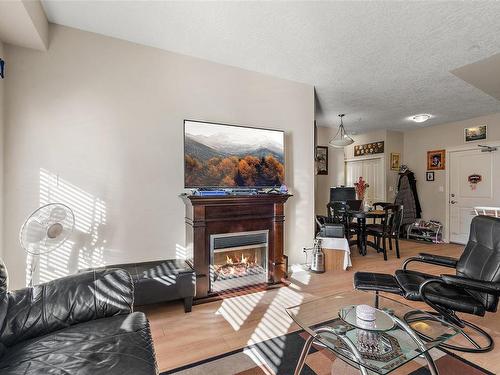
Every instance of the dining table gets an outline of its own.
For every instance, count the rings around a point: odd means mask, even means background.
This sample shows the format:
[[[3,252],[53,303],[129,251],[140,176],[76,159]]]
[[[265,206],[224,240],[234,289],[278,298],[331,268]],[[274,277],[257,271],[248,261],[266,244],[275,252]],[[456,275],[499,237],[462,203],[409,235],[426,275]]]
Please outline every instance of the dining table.
[[[386,213],[384,210],[368,210],[364,209],[362,210],[348,210],[347,213],[349,221],[356,219],[358,224],[357,233],[357,238],[355,241],[351,241],[350,244],[356,244],[359,250],[359,253],[364,256],[367,254],[367,246],[370,246],[374,248],[379,251],[378,246],[374,243],[367,240],[367,235],[366,231],[367,225],[367,219],[371,218],[375,220],[384,218]]]

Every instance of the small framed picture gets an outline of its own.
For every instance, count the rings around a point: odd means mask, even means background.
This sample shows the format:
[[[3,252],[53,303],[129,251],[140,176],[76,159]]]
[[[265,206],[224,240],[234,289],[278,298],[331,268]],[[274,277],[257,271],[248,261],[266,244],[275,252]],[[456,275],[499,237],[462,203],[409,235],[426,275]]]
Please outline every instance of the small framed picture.
[[[487,125],[482,125],[475,127],[465,128],[464,131],[465,142],[472,142],[476,141],[485,140],[487,139]]]
[[[391,170],[398,171],[399,171],[400,166],[401,162],[400,157],[400,153],[391,153],[390,156],[390,162]]]
[[[426,181],[434,181],[435,177],[434,172],[432,171],[427,171],[426,174]]]
[[[445,168],[445,160],[446,154],[445,150],[436,150],[434,151],[428,151],[427,154],[427,170],[444,170]]]
[[[316,154],[317,174],[320,175],[328,175],[328,147],[322,146],[317,146],[316,149]]]

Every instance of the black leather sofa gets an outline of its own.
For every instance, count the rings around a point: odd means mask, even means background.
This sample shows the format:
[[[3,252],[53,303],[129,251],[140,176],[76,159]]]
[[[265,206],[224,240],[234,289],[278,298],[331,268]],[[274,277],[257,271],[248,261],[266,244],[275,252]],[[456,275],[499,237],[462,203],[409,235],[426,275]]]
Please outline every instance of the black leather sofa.
[[[111,269],[87,272],[62,278],[40,285],[11,292],[7,291],[7,274],[3,264],[0,260],[0,375],[24,375],[43,374],[60,375],[64,374],[149,375],[158,373],[149,325],[144,313],[132,312],[133,298],[133,285],[131,277],[125,270]]]

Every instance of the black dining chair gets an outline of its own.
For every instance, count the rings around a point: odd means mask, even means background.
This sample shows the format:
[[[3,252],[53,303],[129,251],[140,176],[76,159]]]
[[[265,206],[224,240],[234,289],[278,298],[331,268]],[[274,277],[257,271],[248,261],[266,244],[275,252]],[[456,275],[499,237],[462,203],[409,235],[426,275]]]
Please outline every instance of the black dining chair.
[[[353,235],[358,234],[358,226],[357,222],[353,220],[349,213],[351,209],[350,205],[347,203],[351,202],[355,206],[354,210],[357,211],[360,209],[360,200],[351,200],[349,201],[338,201],[330,202],[327,206],[330,213],[331,211],[331,217],[344,225],[346,238],[349,240],[353,237]]]
[[[337,223],[341,223],[345,225],[346,221],[347,213],[349,209],[349,207],[346,202],[347,201],[334,201],[327,204],[327,210],[328,216],[333,222]]]
[[[375,210],[378,208],[376,207],[380,207],[381,211],[382,210],[387,206],[392,205],[394,204],[390,202],[376,202],[372,204],[372,205]]]
[[[346,202],[349,207],[349,209],[354,211],[358,211],[362,209],[362,205],[363,201],[361,200],[347,200]]]
[[[374,237],[374,241],[378,252],[382,251],[384,256],[384,260],[387,260],[387,242],[389,242],[389,248],[391,251],[393,247],[392,242],[394,238],[397,258],[400,258],[399,241],[399,233],[401,225],[403,212],[403,205],[390,205],[386,205],[383,209],[385,213],[380,224],[367,224],[366,229],[367,236],[370,235]]]
[[[382,210],[387,206],[394,204],[390,202],[376,202],[372,204],[372,206],[374,210],[378,210],[378,209]],[[373,223],[375,224],[377,219],[378,218],[373,218]]]
[[[320,237],[331,237],[335,238],[344,237],[347,231],[346,218],[348,207],[344,201],[335,201],[327,204],[327,216],[317,215],[316,220],[317,228],[316,235]]]

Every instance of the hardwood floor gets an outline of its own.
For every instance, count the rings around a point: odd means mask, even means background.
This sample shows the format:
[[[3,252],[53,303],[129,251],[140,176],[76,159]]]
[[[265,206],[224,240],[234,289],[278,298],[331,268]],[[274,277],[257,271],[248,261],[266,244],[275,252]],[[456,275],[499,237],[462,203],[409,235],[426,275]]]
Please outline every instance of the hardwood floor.
[[[420,252],[426,252],[458,257],[464,247],[450,244],[431,245],[401,240],[401,259],[396,258],[394,252],[389,252],[389,260],[384,262],[381,254],[376,254],[372,248],[366,257],[358,255],[355,247],[352,252],[352,266],[349,270],[315,274],[296,268],[290,278],[291,286],[263,291],[196,306],[191,313],[184,314],[182,302],[153,306],[144,309],[150,321],[159,368],[164,371],[243,347],[247,345],[287,333],[298,329],[284,311],[285,307],[296,305],[309,300],[334,293],[353,289],[352,280],[354,272],[358,270],[388,273],[393,274],[396,269],[400,268],[404,259]],[[477,354],[458,353],[460,356],[495,373],[500,373],[500,344],[489,353]],[[484,328],[496,341],[500,343],[500,316],[494,313],[489,313],[483,318],[467,315],[466,319]],[[436,266],[414,264],[412,268],[435,274],[446,273],[450,271]]]

